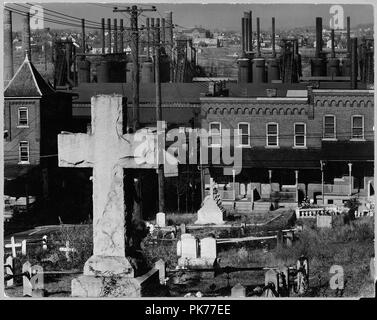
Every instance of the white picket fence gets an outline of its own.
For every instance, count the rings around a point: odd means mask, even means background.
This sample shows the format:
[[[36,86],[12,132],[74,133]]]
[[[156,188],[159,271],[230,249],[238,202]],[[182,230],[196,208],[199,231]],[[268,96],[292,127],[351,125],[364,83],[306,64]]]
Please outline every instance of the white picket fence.
[[[314,218],[318,215],[324,215],[325,213],[325,208],[310,208],[306,209],[298,208],[296,210],[296,217],[297,219],[306,218]]]

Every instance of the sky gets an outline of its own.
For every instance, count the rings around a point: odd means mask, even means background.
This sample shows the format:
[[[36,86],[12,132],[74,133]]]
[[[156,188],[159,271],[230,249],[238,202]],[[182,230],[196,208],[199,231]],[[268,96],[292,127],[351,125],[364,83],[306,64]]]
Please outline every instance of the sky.
[[[241,26],[241,18],[244,11],[252,10],[253,14],[253,25],[255,29],[256,17],[260,17],[261,27],[262,30],[267,30],[271,28],[271,17],[275,17],[277,30],[297,27],[314,26],[316,16],[323,17],[323,27],[328,26],[330,18],[329,10],[331,6],[330,4],[259,4],[252,3],[246,4],[226,4],[222,3],[212,4],[188,3],[153,3],[159,12],[145,12],[144,15],[157,18],[164,17],[167,11],[173,11],[173,21],[180,26],[190,28],[196,26],[202,26],[209,29],[232,30],[240,30]],[[112,6],[125,7],[133,4],[124,2],[119,4],[105,3],[97,2],[88,3],[42,3],[42,7],[79,18],[83,18],[100,22],[102,18],[112,18],[124,19],[126,25],[128,25],[128,15],[124,13],[112,13]],[[342,6],[344,10],[344,16],[351,16],[351,27],[360,24],[373,23],[373,7],[367,4],[357,5],[346,4]],[[17,31],[22,28],[22,22],[20,14],[13,14],[13,30]],[[67,28],[50,22],[45,22],[45,27],[49,27],[54,29]],[[8,6],[19,10],[26,11],[26,9],[14,4],[8,2]],[[147,4],[143,3],[140,7],[145,8],[151,7]],[[145,17],[141,16],[141,23],[145,22]],[[50,16],[51,20],[59,18]]]

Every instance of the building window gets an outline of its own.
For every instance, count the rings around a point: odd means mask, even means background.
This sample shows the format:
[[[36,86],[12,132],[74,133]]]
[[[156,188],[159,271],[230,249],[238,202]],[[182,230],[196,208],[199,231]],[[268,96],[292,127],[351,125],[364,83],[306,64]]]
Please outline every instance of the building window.
[[[217,146],[217,147],[221,146],[221,123],[219,122],[213,122],[209,124],[209,128],[210,146]]]
[[[239,123],[238,126],[238,142],[239,146],[250,146],[250,127],[249,123]]]
[[[353,116],[352,117],[352,134],[351,139],[364,139],[364,120],[363,116],[357,115]]]
[[[336,119],[334,115],[328,115],[324,116],[324,125],[323,138],[326,139],[336,139]]]
[[[306,147],[306,124],[304,123],[295,123],[294,126],[294,146],[297,147]]]
[[[20,163],[29,163],[29,142],[25,141],[20,141],[19,146],[19,159]]]
[[[266,140],[267,147],[278,147],[278,142],[279,144],[278,137],[278,124],[276,123],[268,123],[267,126],[266,130],[267,142]]]
[[[18,126],[23,127],[27,127],[28,125],[28,108],[24,107],[20,107],[18,110]]]

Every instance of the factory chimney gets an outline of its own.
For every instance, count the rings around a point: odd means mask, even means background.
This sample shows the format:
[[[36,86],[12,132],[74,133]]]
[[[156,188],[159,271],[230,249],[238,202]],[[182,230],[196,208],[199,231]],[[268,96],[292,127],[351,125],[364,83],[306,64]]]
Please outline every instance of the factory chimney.
[[[350,76],[351,74],[351,47],[350,28],[350,18],[348,15],[347,20],[347,36],[346,34],[347,40],[347,57],[343,59],[342,60],[342,76]]]
[[[357,47],[357,38],[352,38],[351,41],[351,89],[357,89],[357,84],[358,70],[358,66]]]
[[[112,20],[114,21],[114,53],[118,53],[118,36],[117,23],[117,19]]]
[[[272,47],[272,55],[270,59],[268,59],[268,72],[267,77],[268,75],[268,81],[271,82],[276,80],[280,80],[280,60],[276,58],[275,43],[275,17],[272,17],[272,34],[271,39],[272,39],[271,43]]]
[[[111,48],[112,50],[111,37],[111,20],[109,17],[107,21],[108,23],[108,46],[109,50],[108,53],[111,53],[112,52]]]
[[[249,50],[250,52],[253,50],[253,46],[252,37],[253,39],[252,30],[252,11],[249,11],[248,25],[249,31]]]
[[[101,40],[102,50],[102,54],[105,54],[105,20],[103,17],[101,20]]]
[[[4,10],[4,81],[8,81],[12,79],[14,74],[13,61],[13,50],[12,27],[12,12],[9,10]]]
[[[28,57],[28,58],[31,63],[31,52],[30,27],[30,13],[28,12],[25,17],[24,20],[24,25],[23,29],[22,40],[23,50]]]
[[[311,72],[312,76],[326,76],[326,62],[324,56],[323,58],[322,49],[322,29],[323,31],[322,24],[322,18],[317,16],[316,21],[316,43],[315,58],[311,59]]]
[[[336,58],[335,53],[335,31],[333,28],[331,31],[331,57],[328,62],[328,75],[332,77],[341,75],[340,74],[340,63],[339,59]]]
[[[261,57],[260,40],[260,19],[261,18],[257,17],[257,56],[252,61],[252,78],[253,76],[252,82],[255,83],[264,83],[266,78],[265,65],[265,59]]]

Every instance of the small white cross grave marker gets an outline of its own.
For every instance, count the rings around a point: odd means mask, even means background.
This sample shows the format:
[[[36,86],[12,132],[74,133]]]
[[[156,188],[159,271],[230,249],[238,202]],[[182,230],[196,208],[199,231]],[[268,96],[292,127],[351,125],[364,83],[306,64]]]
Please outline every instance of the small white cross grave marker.
[[[12,257],[15,258],[16,258],[16,248],[21,247],[21,251],[22,255],[26,255],[26,240],[24,240],[20,243],[16,243],[14,237],[11,237],[11,243],[9,244],[5,244],[5,248],[11,248],[12,250]]]
[[[65,252],[65,254],[67,261],[71,261],[70,251],[71,252],[76,252],[76,249],[74,248],[70,248],[70,244],[69,241],[66,241],[66,243],[65,247],[63,247],[59,248],[59,251],[64,252]]]

